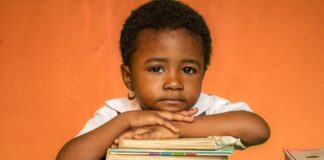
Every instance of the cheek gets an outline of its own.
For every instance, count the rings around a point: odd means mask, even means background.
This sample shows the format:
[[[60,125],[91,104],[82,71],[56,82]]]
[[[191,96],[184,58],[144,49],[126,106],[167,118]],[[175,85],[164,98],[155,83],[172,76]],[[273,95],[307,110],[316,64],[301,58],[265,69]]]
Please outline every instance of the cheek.
[[[142,97],[152,98],[161,91],[162,85],[161,79],[154,77],[147,76],[143,75],[144,76],[139,75],[138,77],[142,77],[144,78],[139,78],[135,80],[136,87],[134,89],[137,94]]]
[[[197,77],[197,78],[188,79],[186,82],[185,88],[186,92],[186,93],[191,99],[195,99],[195,98],[199,97],[201,91],[202,83],[202,79]]]
[[[196,76],[188,77],[184,77],[184,81],[185,79],[184,83],[186,83],[186,86],[191,88],[194,89],[196,88],[199,89],[201,88],[203,78],[202,80],[202,76],[198,75]]]

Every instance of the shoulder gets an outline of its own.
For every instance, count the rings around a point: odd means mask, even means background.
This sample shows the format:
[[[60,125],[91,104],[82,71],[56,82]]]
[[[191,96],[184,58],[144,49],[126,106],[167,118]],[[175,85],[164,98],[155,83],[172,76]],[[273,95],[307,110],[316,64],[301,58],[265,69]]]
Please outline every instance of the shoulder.
[[[126,98],[127,97],[123,97],[121,98],[117,98],[109,100],[106,101],[106,105],[105,105],[97,110],[94,114],[92,118],[89,119],[83,129],[79,132],[78,136],[84,134],[97,128],[104,124],[116,116],[120,113],[132,110],[139,110],[139,107],[136,102],[131,101]]]
[[[138,104],[136,100],[130,100],[126,97],[122,97],[120,98],[116,98],[111,100],[107,100],[106,103],[107,106],[120,113],[121,113],[132,110],[141,110],[141,108],[139,104]]]
[[[228,100],[224,98],[214,95],[203,93],[202,92],[198,100],[198,101],[195,105],[195,107],[197,107],[199,111],[198,111],[197,115],[206,114],[206,115],[215,114],[233,111],[237,111],[240,110],[252,112],[252,111],[248,105],[244,102],[238,102],[232,103]]]
[[[140,107],[136,101],[130,100],[129,99],[125,97],[120,97],[122,98],[117,98],[105,101],[106,105],[97,110],[94,115],[96,117],[101,117],[104,119],[110,119],[116,116],[118,115],[116,114],[122,113],[127,111],[136,110],[140,110]]]

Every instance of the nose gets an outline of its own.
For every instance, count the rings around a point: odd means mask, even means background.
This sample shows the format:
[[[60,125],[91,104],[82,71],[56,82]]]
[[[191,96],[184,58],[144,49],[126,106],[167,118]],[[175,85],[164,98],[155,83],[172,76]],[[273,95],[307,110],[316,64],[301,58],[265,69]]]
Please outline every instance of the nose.
[[[184,87],[182,82],[182,78],[179,73],[178,75],[176,72],[171,72],[167,74],[166,73],[163,87],[164,90],[176,90],[180,91],[184,89]]]

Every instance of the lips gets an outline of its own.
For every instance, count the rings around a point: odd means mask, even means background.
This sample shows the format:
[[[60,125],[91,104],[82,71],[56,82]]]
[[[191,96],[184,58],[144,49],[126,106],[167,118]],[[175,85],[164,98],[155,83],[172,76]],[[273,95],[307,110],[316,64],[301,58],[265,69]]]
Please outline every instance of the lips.
[[[166,98],[161,98],[159,101],[166,104],[171,105],[179,105],[183,104],[185,100],[183,98],[169,97],[164,97]]]

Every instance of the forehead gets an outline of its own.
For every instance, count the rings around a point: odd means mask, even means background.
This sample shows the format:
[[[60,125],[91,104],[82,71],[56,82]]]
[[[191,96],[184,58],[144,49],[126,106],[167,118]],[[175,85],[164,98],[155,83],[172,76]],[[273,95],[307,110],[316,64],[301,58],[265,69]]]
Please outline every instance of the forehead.
[[[136,50],[133,58],[140,57],[142,58],[146,56],[155,56],[153,55],[166,56],[177,55],[187,57],[193,57],[203,61],[203,55],[202,42],[200,37],[187,30],[188,29],[180,28],[178,29],[159,29],[161,30],[153,29],[145,29],[140,32],[137,37],[136,44]]]

